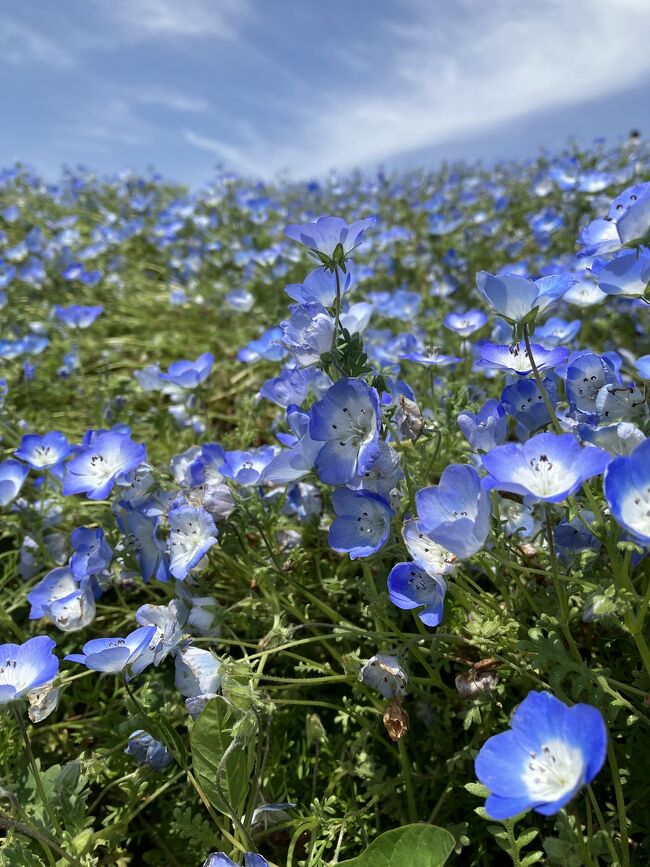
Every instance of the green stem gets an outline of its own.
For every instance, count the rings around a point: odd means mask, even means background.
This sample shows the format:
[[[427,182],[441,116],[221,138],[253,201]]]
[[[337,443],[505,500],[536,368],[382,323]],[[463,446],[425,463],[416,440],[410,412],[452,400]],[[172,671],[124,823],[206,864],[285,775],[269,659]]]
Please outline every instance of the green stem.
[[[620,830],[621,842],[621,867],[629,867],[630,862],[627,820],[624,797],[620,778],[620,774],[613,744],[610,737],[608,744],[607,755],[615,793],[616,804]]]
[[[410,823],[414,823],[418,821],[418,816],[411,772],[410,760],[404,739],[400,738],[398,742],[398,750],[407,799],[408,814]]]
[[[38,768],[35,761],[28,732],[20,710],[13,704],[13,710],[21,731],[28,759],[34,778],[37,791],[52,825],[56,832],[57,836],[61,839],[63,835],[63,831],[54,811],[47,797]]]

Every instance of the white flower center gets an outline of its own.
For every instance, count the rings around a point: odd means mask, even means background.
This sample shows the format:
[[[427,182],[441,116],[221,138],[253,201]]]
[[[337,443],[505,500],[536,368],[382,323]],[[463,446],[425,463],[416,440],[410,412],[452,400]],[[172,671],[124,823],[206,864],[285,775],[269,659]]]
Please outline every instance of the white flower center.
[[[553,739],[544,744],[540,753],[531,752],[525,766],[522,777],[531,798],[539,802],[553,802],[563,797],[578,787],[584,776],[585,767],[582,753],[579,748],[571,746],[561,739]]]

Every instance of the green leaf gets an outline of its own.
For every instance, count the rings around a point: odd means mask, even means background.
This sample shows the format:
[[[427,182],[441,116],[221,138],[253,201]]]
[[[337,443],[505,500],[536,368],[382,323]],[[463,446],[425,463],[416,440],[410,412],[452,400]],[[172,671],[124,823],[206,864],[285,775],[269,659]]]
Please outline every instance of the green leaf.
[[[190,738],[193,769],[199,784],[215,808],[224,813],[228,813],[231,809],[236,816],[241,815],[249,788],[249,780],[255,753],[244,745],[234,747],[219,769],[223,756],[234,741],[228,727],[235,721],[233,708],[221,697],[216,697],[209,702],[194,724]]]
[[[386,832],[373,841],[362,854],[352,859],[340,863],[340,867],[440,867],[445,864],[455,845],[455,838],[444,828],[423,824],[413,824]]]

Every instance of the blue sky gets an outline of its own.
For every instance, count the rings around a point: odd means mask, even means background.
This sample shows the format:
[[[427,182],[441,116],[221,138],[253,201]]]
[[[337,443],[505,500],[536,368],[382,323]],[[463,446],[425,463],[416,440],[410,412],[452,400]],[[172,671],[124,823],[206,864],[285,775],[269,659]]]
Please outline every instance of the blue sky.
[[[493,159],[534,156],[542,145],[556,150],[573,137],[584,144],[601,135],[616,143],[634,126],[650,137],[650,0],[57,0],[4,0],[0,4],[0,89],[3,105],[0,165],[22,159],[54,179],[62,165],[83,163],[102,173],[154,166],[169,177],[195,185],[207,179],[216,163],[262,178],[272,178],[283,172],[295,178],[314,177],[335,169],[435,165],[444,159]]]

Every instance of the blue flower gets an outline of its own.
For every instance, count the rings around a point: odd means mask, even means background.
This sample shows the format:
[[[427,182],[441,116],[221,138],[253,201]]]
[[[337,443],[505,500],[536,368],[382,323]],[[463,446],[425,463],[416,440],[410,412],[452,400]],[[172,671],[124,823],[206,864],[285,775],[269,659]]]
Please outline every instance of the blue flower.
[[[310,418],[308,414],[302,412],[296,407],[288,407],[287,412],[287,421],[293,433],[291,441],[288,434],[283,441],[291,447],[284,449],[271,460],[264,471],[263,481],[277,484],[285,484],[299,479],[311,471],[317,456],[323,445],[322,441],[313,440],[310,434]]]
[[[127,745],[124,751],[125,754],[134,756],[138,762],[150,765],[155,771],[161,771],[173,761],[173,757],[166,747],[146,732],[142,730],[136,730],[129,736]]]
[[[86,492],[89,499],[104,499],[111,491],[117,479],[133,470],[146,459],[146,447],[135,442],[127,435],[108,430],[92,437],[90,444],[82,453],[67,464],[63,484],[63,494],[68,495]]]
[[[223,448],[217,443],[204,443],[197,454],[193,456],[188,468],[189,476],[188,482],[193,486],[208,485],[216,485],[221,483],[223,479],[222,467],[226,459],[226,454]]]
[[[18,461],[11,459],[6,459],[0,463],[0,507],[8,505],[19,493],[29,472],[28,467]]]
[[[427,347],[423,352],[417,351],[399,356],[401,360],[406,360],[426,366],[448,366],[460,362],[462,359],[456,356],[447,355],[443,353],[436,347]]]
[[[311,302],[316,302],[324,307],[332,307],[336,296],[336,275],[331,271],[321,266],[308,274],[302,284],[290,284],[285,287],[285,291],[290,298],[300,304],[307,304]],[[350,268],[344,276],[339,275],[341,296],[348,291],[353,276]]]
[[[54,312],[55,317],[69,327],[73,328],[86,329],[92,324],[99,315],[103,313],[104,307],[97,306],[70,305],[66,307],[55,305]]]
[[[287,355],[287,351],[280,344],[280,340],[282,336],[282,332],[279,327],[274,326],[263,333],[259,338],[252,340],[244,347],[238,350],[237,356],[239,361],[246,363],[252,363],[262,359],[276,361],[280,361]]]
[[[135,616],[137,622],[142,626],[154,626],[155,631],[146,648],[142,651],[139,662],[144,667],[152,663],[157,667],[170,653],[174,651],[182,639],[183,635],[179,619],[184,608],[175,600],[171,600],[167,605],[144,604],[137,609]]]
[[[301,369],[285,369],[281,371],[279,375],[266,381],[260,389],[259,394],[284,409],[290,405],[300,406],[305,400],[308,394],[310,379],[309,372]]]
[[[331,259],[336,247],[341,243],[345,257],[361,242],[365,230],[376,223],[376,218],[372,217],[356,221],[348,225],[343,218],[332,216],[323,216],[312,222],[301,225],[290,225],[286,227],[285,233],[288,237],[301,243],[312,251],[318,251]]]
[[[508,420],[504,406],[498,401],[494,399],[488,399],[476,414],[466,411],[461,412],[457,418],[458,426],[472,448],[476,451],[488,452],[496,446],[504,442],[508,434]]]
[[[502,370],[522,376],[527,376],[532,373],[532,364],[525,346],[519,343],[504,345],[486,343],[481,346],[481,355],[479,366],[492,369]],[[568,352],[565,348],[558,347],[548,350],[538,344],[531,344],[531,349],[536,367],[540,371],[553,368],[563,364],[567,360]]]
[[[496,276],[481,270],[477,275],[476,280],[478,290],[498,314],[511,322],[518,322],[524,319],[537,307],[539,314],[562,297],[575,281],[574,276],[567,274],[543,277],[535,281],[515,274],[507,274]]]
[[[513,416],[517,423],[517,431],[520,439],[526,439],[528,435],[551,423],[551,418],[538,385],[534,379],[519,378],[515,383],[505,388],[502,393],[501,400],[508,414]],[[557,400],[557,388],[554,378],[546,377],[543,381],[551,405],[555,407]]]
[[[641,247],[641,249],[621,252],[608,262],[601,264],[599,268],[594,265],[594,270],[599,288],[608,295],[623,295],[633,297],[643,297],[650,283],[650,252]]]
[[[153,577],[160,581],[166,582],[169,577],[169,565],[164,554],[164,546],[162,541],[158,539],[157,532],[160,521],[157,516],[145,516],[122,501],[114,509],[120,529],[125,533],[127,542],[135,555],[142,579],[146,582]]]
[[[576,431],[581,440],[604,449],[613,457],[631,454],[636,447],[646,440],[645,436],[636,424],[628,422],[616,422],[609,425],[603,425],[594,428],[586,424],[578,424]]]
[[[608,466],[604,476],[604,493],[612,514],[616,521],[636,538],[646,545],[650,544],[650,440],[645,440],[631,454],[614,458]]]
[[[552,348],[569,343],[576,337],[580,330],[582,324],[581,320],[577,319],[569,322],[557,317],[550,317],[545,323],[537,327],[535,331],[535,336],[546,349]]]
[[[124,638],[102,638],[94,639],[84,644],[82,654],[69,654],[64,657],[65,661],[77,662],[92,670],[110,673],[119,673],[129,666],[135,675],[141,672],[144,666],[138,666],[139,658],[155,634],[155,626],[145,626],[135,630]]]
[[[389,597],[392,603],[397,607],[404,610],[408,610],[424,606],[418,615],[422,622],[426,625],[432,627],[438,626],[442,619],[447,583],[441,575],[431,575],[419,567],[413,562],[403,562],[395,565],[388,576],[387,583]]]
[[[289,309],[291,314],[290,319],[281,322],[282,336],[281,343],[294,358],[298,364],[304,367],[317,363],[323,353],[330,350],[334,331],[335,322],[331,315],[317,301],[304,304],[290,305]]]
[[[553,815],[569,802],[583,785],[589,784],[600,770],[605,760],[607,747],[607,731],[602,715],[598,709],[587,704],[579,704],[569,707],[547,692],[531,692],[517,708],[510,721],[510,729],[489,738],[480,750],[475,762],[476,777],[491,791],[484,808],[491,819],[505,820],[531,808],[543,815]]]
[[[531,497],[535,500],[558,504],[576,492],[585,481],[603,472],[611,459],[607,452],[594,446],[581,447],[573,434],[540,433],[523,444],[508,443],[497,447],[483,457],[483,465],[490,477],[483,482],[487,487]]]
[[[650,227],[650,181],[627,187],[613,202],[606,218],[599,218],[589,223],[580,236],[581,250],[580,256],[600,255],[615,252],[623,246],[644,238]]]
[[[211,353],[205,352],[194,361],[184,360],[170,363],[167,373],[160,373],[161,379],[172,383],[180,388],[189,389],[193,389],[206,380],[212,370],[214,363],[214,357]]]
[[[70,568],[75,578],[80,579],[85,576],[89,576],[107,569],[110,564],[113,552],[106,540],[102,528],[94,528],[78,527],[71,533],[71,542],[74,552],[70,561]]]
[[[27,598],[31,605],[30,620],[46,617],[60,629],[66,632],[76,631],[85,627],[94,621],[96,610],[95,600],[90,582],[87,578],[77,579],[69,567],[59,567],[52,570],[32,588]]]
[[[217,541],[217,528],[211,515],[203,509],[192,507],[188,505],[181,505],[171,510],[168,517],[170,530],[170,569],[172,576],[179,580],[184,580],[189,573],[203,558],[208,551]]]
[[[43,435],[29,434],[23,436],[19,448],[14,452],[15,456],[26,462],[32,467],[36,469],[50,468],[64,460],[71,453],[71,448],[65,435],[58,430],[54,430]]]
[[[236,450],[225,452],[225,459],[221,467],[221,471],[224,477],[230,478],[238,484],[244,486],[250,486],[260,483],[267,467],[276,454],[276,450],[271,446],[265,446],[246,451]]]
[[[196,718],[208,701],[220,692],[222,677],[220,671],[222,663],[208,650],[187,646],[178,652],[175,657],[175,686],[186,699],[185,705],[192,718]]]
[[[488,322],[488,317],[483,311],[475,309],[471,309],[461,313],[451,312],[446,315],[443,321],[443,325],[465,339],[483,327]]]
[[[490,509],[489,495],[482,488],[479,476],[475,469],[468,465],[453,464],[446,467],[442,474],[438,485],[417,491],[415,499],[420,523],[433,540],[460,558],[468,558],[483,548],[489,531]]]
[[[379,445],[379,453],[371,468],[362,473],[358,478],[350,481],[347,486],[354,489],[360,489],[384,495],[388,495],[396,486],[403,476],[400,464],[400,456],[396,449],[381,439]]]
[[[208,859],[204,862],[203,867],[237,867],[236,863],[229,858],[224,852],[214,853],[209,855]],[[268,861],[258,854],[251,852],[247,852],[244,856],[244,867],[268,867]]]
[[[329,529],[329,544],[335,550],[341,553],[348,553],[351,559],[370,556],[384,545],[388,537],[391,518],[394,513],[387,501],[378,494],[362,491],[352,491],[346,488],[339,488],[332,494],[332,503],[336,516]]]
[[[433,540],[422,522],[416,518],[409,518],[403,525],[402,534],[406,547],[416,566],[423,570],[428,574],[434,577],[439,577],[449,574],[454,570],[458,558],[451,552]]]
[[[580,421],[593,422],[597,421],[596,404],[596,399],[600,390],[607,384],[619,384],[620,378],[611,360],[606,357],[587,352],[572,359],[567,368],[565,383],[567,397],[571,411]]]
[[[10,643],[0,645],[0,705],[25,697],[29,691],[52,681],[59,671],[59,661],[52,651],[57,644],[47,636],[38,636],[28,640],[21,645]]]
[[[379,436],[380,418],[379,399],[376,391],[360,379],[342,378],[329,388],[324,398],[313,405],[310,412],[310,435],[312,439],[325,443],[316,458],[315,466],[320,479],[327,484],[346,484],[372,467],[379,454]]]

